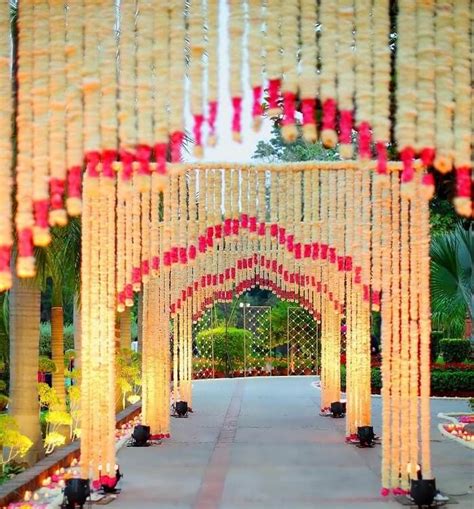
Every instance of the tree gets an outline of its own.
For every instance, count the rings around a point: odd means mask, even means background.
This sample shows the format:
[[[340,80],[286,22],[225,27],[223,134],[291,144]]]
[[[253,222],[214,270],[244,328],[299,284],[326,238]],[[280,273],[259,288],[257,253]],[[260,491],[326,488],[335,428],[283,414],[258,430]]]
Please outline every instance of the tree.
[[[80,269],[80,252],[81,234],[80,221],[72,218],[66,227],[51,229],[52,239],[48,247],[38,253],[38,277],[42,287],[46,288],[48,279],[51,283],[51,345],[52,359],[58,368],[53,374],[53,386],[56,390],[58,396],[61,409],[65,409],[66,403],[66,396],[64,372],[64,313],[63,309],[65,298],[72,300],[79,287]]]
[[[275,124],[272,130],[273,136],[269,141],[259,141],[255,152],[252,157],[261,161],[270,163],[279,162],[293,162],[317,160],[332,161],[340,159],[339,153],[334,149],[327,149],[319,142],[313,144],[306,142],[301,136],[294,143],[285,143],[281,134],[280,128]]]
[[[30,464],[36,463],[42,453],[42,447],[37,390],[37,379],[39,359],[40,291],[33,281],[23,281],[14,276],[9,298],[10,309],[9,316],[10,346],[10,394],[11,402],[9,408],[10,413],[17,422],[21,433],[29,438],[33,443],[26,456],[26,461]]]
[[[466,317],[469,316],[472,323],[474,316],[474,304],[472,298],[472,281],[474,258],[474,237],[472,227],[465,228],[459,223],[452,232],[433,238],[431,246],[431,295],[432,319],[436,327],[445,330],[452,337],[463,337]],[[471,331],[471,343],[474,343],[474,337]]]

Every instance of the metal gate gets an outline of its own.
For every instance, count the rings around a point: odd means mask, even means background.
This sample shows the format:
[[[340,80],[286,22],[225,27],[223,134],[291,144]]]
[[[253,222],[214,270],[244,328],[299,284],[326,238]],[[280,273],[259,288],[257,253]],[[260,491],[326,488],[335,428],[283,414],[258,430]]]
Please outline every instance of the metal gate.
[[[318,373],[319,365],[319,332],[317,323],[306,310],[299,306],[297,307],[289,307],[287,310],[287,351],[288,375],[309,375]]]
[[[192,335],[194,340],[193,349],[193,378],[214,378],[216,366],[215,367],[214,344],[214,337],[210,334],[198,342],[197,339],[198,334],[207,330],[212,331],[214,324],[213,309],[209,309],[205,313],[197,323],[193,324],[193,333]]]
[[[271,306],[251,306],[244,304],[242,307],[244,330],[248,333],[244,335],[244,376],[250,376],[271,375],[272,369],[271,361],[272,343],[271,314]]]

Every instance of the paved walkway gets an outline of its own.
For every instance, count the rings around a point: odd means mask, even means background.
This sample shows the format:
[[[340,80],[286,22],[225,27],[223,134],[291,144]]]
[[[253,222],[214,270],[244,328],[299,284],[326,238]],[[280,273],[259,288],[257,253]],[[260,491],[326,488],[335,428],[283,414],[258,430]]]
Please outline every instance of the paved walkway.
[[[119,461],[125,476],[122,482],[123,492],[112,506],[118,509],[279,509],[349,508],[362,509],[401,507],[397,502],[379,497],[380,446],[372,449],[361,449],[344,444],[344,421],[317,416],[320,392],[311,385],[315,377],[276,377],[221,380],[195,381],[193,399],[195,411],[188,419],[172,419],[172,439],[160,446],[145,448],[123,448],[119,454]],[[438,486],[447,493],[462,494],[470,490],[474,468],[472,451],[442,437],[435,427],[438,420],[433,418],[433,460]],[[433,416],[442,411],[463,411],[467,409],[466,401],[433,400]],[[374,429],[380,430],[380,398],[373,397]],[[459,509],[474,509],[474,497],[468,495],[457,498]]]

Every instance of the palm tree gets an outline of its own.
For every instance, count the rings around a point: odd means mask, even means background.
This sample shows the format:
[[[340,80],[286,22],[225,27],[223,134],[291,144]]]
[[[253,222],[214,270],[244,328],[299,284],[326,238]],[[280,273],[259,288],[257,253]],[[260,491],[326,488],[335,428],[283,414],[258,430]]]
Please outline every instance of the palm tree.
[[[35,463],[42,454],[42,444],[38,403],[37,381],[39,354],[40,320],[40,290],[34,281],[23,281],[14,276],[13,283],[9,296],[10,367],[10,394],[11,402],[9,406],[10,413],[18,422],[21,433],[27,436],[34,443],[26,456],[26,460],[30,465]]]
[[[452,337],[460,337],[464,334],[466,317],[469,316],[472,324],[474,316],[474,304],[472,296],[472,284],[474,257],[474,233],[472,227],[465,228],[462,224],[458,224],[454,230],[447,234],[433,238],[431,246],[431,294],[432,316],[433,322],[436,327],[444,330]],[[474,343],[474,335],[471,331],[471,343]]]
[[[52,240],[49,246],[37,256],[37,268],[41,285],[44,289],[49,278],[52,283],[51,330],[51,343],[52,359],[56,366],[56,370],[53,374],[53,384],[59,399],[60,406],[65,410],[66,398],[64,371],[64,337],[63,332],[64,328],[63,307],[65,298],[72,299],[79,285],[80,267],[80,244],[81,232],[79,220],[72,219],[66,227],[52,229]]]

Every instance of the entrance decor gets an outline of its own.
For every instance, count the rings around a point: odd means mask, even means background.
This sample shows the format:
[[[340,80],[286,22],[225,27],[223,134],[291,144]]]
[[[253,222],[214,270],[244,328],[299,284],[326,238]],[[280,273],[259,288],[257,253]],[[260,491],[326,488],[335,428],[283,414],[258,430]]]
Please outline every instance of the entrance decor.
[[[382,317],[383,436],[382,473],[383,493],[407,488],[409,479],[431,479],[429,397],[430,384],[429,229],[428,201],[434,192],[434,173],[454,171],[456,211],[471,217],[471,85],[472,45],[469,22],[472,8],[468,0],[398,1],[398,13],[391,13],[389,0],[228,1],[229,79],[233,116],[230,128],[237,141],[248,131],[242,121],[244,90],[251,88],[253,124],[257,129],[262,112],[278,120],[285,141],[298,137],[297,120],[306,141],[320,139],[326,147],[339,146],[342,161],[279,165],[181,164],[186,127],[186,104],[190,105],[196,156],[215,143],[220,106],[218,53],[224,9],[220,0],[122,0],[119,5],[103,0],[75,0],[66,6],[56,0],[22,0],[18,4],[19,47],[11,48],[9,2],[2,2],[0,15],[0,290],[11,288],[11,255],[15,230],[15,271],[22,278],[36,275],[34,248],[49,245],[51,229],[82,213],[82,472],[82,476],[97,480],[101,466],[115,466],[114,429],[114,316],[133,304],[134,292],[144,291],[143,413],[153,435],[169,435],[169,385],[172,377],[174,397],[192,404],[192,325],[217,301],[225,301],[257,284],[305,307],[321,324],[322,408],[340,399],[341,324],[346,326],[347,374],[347,435],[356,435],[358,427],[370,426],[370,311],[380,310]],[[396,144],[400,162],[388,162],[389,149]],[[242,83],[243,67],[249,67],[249,83]]]

